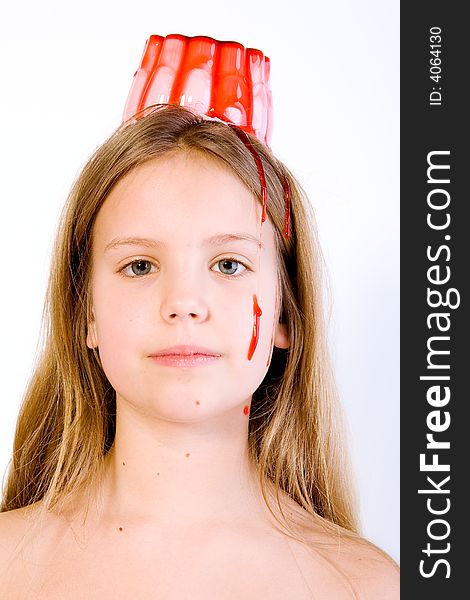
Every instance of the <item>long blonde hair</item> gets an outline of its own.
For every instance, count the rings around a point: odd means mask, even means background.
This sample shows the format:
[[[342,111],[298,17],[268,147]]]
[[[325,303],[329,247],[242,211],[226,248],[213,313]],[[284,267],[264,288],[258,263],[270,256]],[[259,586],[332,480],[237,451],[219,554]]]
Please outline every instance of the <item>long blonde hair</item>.
[[[16,428],[12,458],[0,508],[1,512],[27,506],[41,500],[49,509],[98,476],[106,453],[112,445],[115,433],[116,397],[103,370],[97,352],[89,350],[85,342],[91,307],[90,279],[92,227],[98,211],[117,182],[134,168],[154,158],[178,152],[200,153],[221,163],[239,178],[261,203],[260,177],[251,153],[231,128],[220,122],[206,120],[179,106],[158,105],[119,127],[93,154],[75,181],[63,211],[55,243],[43,317],[44,339],[42,350],[24,396]],[[249,139],[262,160],[267,186],[267,213],[275,228],[279,270],[281,317],[290,334],[290,346],[287,350],[275,348],[269,369],[263,382],[253,395],[249,427],[249,454],[257,466],[264,498],[270,507],[264,492],[268,483],[283,491],[309,513],[357,533],[357,518],[335,387],[328,356],[322,300],[323,278],[323,261],[317,238],[314,215],[304,191],[291,172],[253,135]],[[287,177],[291,192],[291,235],[287,240],[283,234],[285,214],[283,177]]]

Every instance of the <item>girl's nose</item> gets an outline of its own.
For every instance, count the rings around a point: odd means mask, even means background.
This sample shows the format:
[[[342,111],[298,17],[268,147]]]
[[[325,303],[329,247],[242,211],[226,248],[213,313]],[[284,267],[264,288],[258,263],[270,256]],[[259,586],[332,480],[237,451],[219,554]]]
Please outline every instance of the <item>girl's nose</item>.
[[[207,304],[201,294],[200,288],[198,289],[197,285],[177,285],[167,293],[161,305],[161,313],[162,319],[170,323],[188,320],[198,322],[202,322],[206,320],[209,312]]]

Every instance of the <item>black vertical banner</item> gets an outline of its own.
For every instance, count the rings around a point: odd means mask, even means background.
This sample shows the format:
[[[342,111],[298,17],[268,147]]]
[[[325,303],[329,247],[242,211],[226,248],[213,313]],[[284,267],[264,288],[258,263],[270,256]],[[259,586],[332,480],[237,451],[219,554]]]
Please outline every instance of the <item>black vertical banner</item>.
[[[469,573],[470,497],[467,491],[470,480],[470,399],[465,378],[470,375],[469,313],[470,241],[469,193],[464,182],[470,171],[468,144],[470,107],[464,90],[468,89],[469,25],[463,14],[465,3],[428,1],[401,3],[401,394],[401,597],[405,599],[457,599],[470,597],[467,579]]]

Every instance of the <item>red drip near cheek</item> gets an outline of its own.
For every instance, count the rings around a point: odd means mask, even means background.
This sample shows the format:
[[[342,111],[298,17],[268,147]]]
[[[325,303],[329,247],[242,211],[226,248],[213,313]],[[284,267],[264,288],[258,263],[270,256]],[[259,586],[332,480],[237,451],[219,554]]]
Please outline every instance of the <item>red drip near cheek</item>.
[[[252,337],[250,345],[248,352],[248,360],[251,360],[258,343],[259,335],[259,331],[260,317],[262,313],[261,309],[258,304],[256,294],[253,294],[253,330]]]
[[[244,415],[248,415],[249,413],[249,406],[247,405],[245,405],[243,409],[243,413]]]

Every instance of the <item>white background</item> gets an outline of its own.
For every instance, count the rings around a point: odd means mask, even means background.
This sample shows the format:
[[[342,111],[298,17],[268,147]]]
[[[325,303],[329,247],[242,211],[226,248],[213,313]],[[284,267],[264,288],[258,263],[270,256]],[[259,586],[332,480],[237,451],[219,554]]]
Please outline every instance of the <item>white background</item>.
[[[224,3],[212,0],[161,2],[155,0],[62,2],[25,0],[4,5],[0,27],[1,117],[1,218],[0,255],[2,259],[0,306],[2,325],[0,373],[3,388],[0,424],[0,476],[4,476],[10,457],[19,403],[34,363],[52,243],[59,214],[74,178],[92,151],[120,124],[124,104],[147,37],[151,34],[206,35],[258,48],[270,57],[274,112],[273,151],[299,178],[314,205],[333,292],[332,318],[329,329],[338,382],[350,429],[351,448],[360,490],[364,535],[399,559],[399,53],[399,4],[397,0],[329,0],[290,0],[286,3],[240,0]]]

